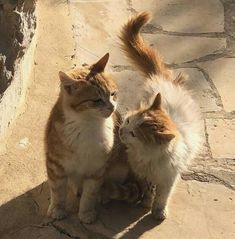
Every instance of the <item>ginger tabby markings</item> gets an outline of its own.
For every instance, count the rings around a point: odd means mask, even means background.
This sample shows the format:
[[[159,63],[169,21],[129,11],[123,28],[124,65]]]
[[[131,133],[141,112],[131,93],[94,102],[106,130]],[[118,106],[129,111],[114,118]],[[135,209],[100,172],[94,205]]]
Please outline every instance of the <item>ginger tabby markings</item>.
[[[103,73],[109,57],[108,53],[96,63],[96,64],[73,70],[67,74],[62,72],[59,73],[61,84],[61,89],[59,97],[51,112],[48,122],[45,136],[46,156],[46,164],[51,195],[50,203],[47,214],[53,218],[59,219],[66,216],[65,204],[67,193],[68,182],[81,193],[78,217],[83,223],[90,223],[94,221],[96,217],[95,207],[98,195],[106,173],[106,168],[109,166],[110,162],[114,162],[112,168],[115,172],[115,168],[120,162],[121,166],[121,174],[128,173],[127,161],[120,159],[118,162],[115,158],[125,158],[125,151],[124,147],[116,136],[118,136],[118,128],[120,124],[120,120],[116,111],[117,88],[112,79]]]
[[[141,72],[145,77],[145,90],[150,102],[142,102],[139,109],[127,115],[119,131],[122,142],[128,147],[128,160],[134,172],[142,182],[142,189],[145,193],[142,203],[144,206],[152,208],[152,214],[159,220],[165,220],[167,213],[167,203],[176,181],[179,174],[196,155],[200,149],[201,143],[201,136],[200,115],[199,110],[189,93],[183,88],[184,78],[180,75],[174,80],[171,74],[162,61],[158,53],[145,44],[139,33],[142,26],[147,23],[150,17],[146,11],[131,18],[123,28],[120,37],[123,49],[131,61]],[[155,193],[151,193],[147,186],[149,184],[155,185]]]

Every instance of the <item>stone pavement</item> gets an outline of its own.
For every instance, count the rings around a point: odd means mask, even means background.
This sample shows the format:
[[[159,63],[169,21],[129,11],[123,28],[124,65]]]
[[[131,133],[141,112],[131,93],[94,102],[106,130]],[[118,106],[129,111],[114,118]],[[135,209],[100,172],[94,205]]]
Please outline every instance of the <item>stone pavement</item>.
[[[59,0],[40,0],[37,5],[38,17],[37,44],[34,69],[25,105],[13,128],[10,136],[0,153],[1,166],[0,171],[0,238],[8,239],[40,238],[44,239],[71,238],[91,239],[120,238],[166,239],[170,238],[191,239],[230,239],[235,238],[235,146],[235,84],[233,80],[235,73],[235,0],[150,0],[146,1],[136,0],[78,0],[63,1]],[[94,62],[106,52],[110,52],[111,56],[109,67],[120,88],[120,100],[125,107],[125,101],[131,101],[134,108],[136,91],[140,92],[142,80],[129,64],[118,47],[117,33],[130,14],[147,9],[153,13],[153,19],[143,30],[143,36],[153,47],[158,48],[167,64],[177,71],[182,71],[189,75],[188,87],[193,91],[203,113],[203,120],[205,132],[204,150],[182,177],[171,200],[169,218],[158,226],[148,213],[133,205],[114,203],[99,208],[99,220],[93,225],[81,225],[73,212],[66,220],[56,221],[44,217],[49,201],[49,197],[43,151],[43,136],[46,120],[58,93],[58,70],[68,70],[72,65]]]

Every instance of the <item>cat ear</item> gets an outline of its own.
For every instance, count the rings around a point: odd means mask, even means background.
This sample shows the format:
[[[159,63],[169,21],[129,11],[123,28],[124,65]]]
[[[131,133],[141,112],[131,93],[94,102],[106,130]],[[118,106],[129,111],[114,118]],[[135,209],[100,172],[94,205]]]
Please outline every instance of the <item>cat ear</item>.
[[[67,93],[71,95],[76,92],[77,92],[78,88],[86,83],[85,81],[76,81],[69,76],[65,73],[61,71],[60,70],[59,75],[61,83],[62,86]]]
[[[59,77],[62,84],[67,83],[73,83],[74,81],[72,78],[65,73],[61,71],[59,71]]]
[[[162,94],[158,93],[155,98],[150,108],[150,110],[155,110],[160,109],[161,105],[161,95]]]
[[[108,53],[104,55],[98,62],[93,65],[91,70],[95,72],[99,73],[103,72],[105,68],[109,58],[109,53]]]
[[[157,140],[162,142],[164,143],[169,142],[176,137],[175,134],[174,134],[169,131],[170,132],[166,131],[164,132],[157,132],[156,134],[156,138]]]

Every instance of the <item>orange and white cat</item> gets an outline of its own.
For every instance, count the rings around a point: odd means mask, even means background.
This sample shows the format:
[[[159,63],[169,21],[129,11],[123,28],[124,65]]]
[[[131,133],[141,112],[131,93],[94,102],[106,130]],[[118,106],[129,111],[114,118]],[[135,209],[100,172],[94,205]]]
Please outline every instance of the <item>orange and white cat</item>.
[[[199,150],[201,145],[201,125],[199,109],[187,90],[183,88],[181,76],[174,80],[170,72],[165,66],[158,54],[155,51],[145,44],[139,33],[140,29],[150,18],[148,12],[143,12],[131,18],[123,28],[121,34],[122,46],[126,54],[133,63],[145,76],[145,88],[146,98],[150,101],[142,102],[138,110],[129,113],[126,117],[119,131],[122,142],[127,146],[128,155],[128,159],[132,169],[142,182],[144,193],[143,205],[152,208],[152,213],[156,218],[161,220],[165,219],[167,212],[167,203],[178,176],[190,161],[195,157]],[[156,186],[155,195],[151,194],[149,190],[147,190],[146,183],[150,183]]]
[[[104,70],[110,54],[107,54],[93,65],[75,69],[68,73],[60,72],[61,89],[59,97],[51,112],[48,122],[45,136],[46,156],[46,164],[51,195],[50,204],[48,211],[48,215],[54,218],[59,219],[64,217],[66,213],[65,208],[65,204],[67,193],[68,181],[77,187],[81,195],[78,218],[85,223],[90,223],[94,221],[96,216],[95,206],[99,191],[103,182],[106,168],[110,166],[110,161],[116,163],[113,159],[119,156],[125,158],[125,152],[124,147],[115,135],[118,135],[118,127],[120,124],[116,110],[117,89],[113,80],[104,73]],[[127,172],[126,162],[120,161],[124,168]]]

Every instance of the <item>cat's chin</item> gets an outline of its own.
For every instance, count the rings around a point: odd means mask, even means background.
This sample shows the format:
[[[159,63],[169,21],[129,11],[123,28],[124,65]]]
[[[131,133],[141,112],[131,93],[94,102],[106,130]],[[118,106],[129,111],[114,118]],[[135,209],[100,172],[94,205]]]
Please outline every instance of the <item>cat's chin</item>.
[[[108,118],[112,115],[113,111],[108,111],[110,112],[102,112],[101,114],[103,118]]]

